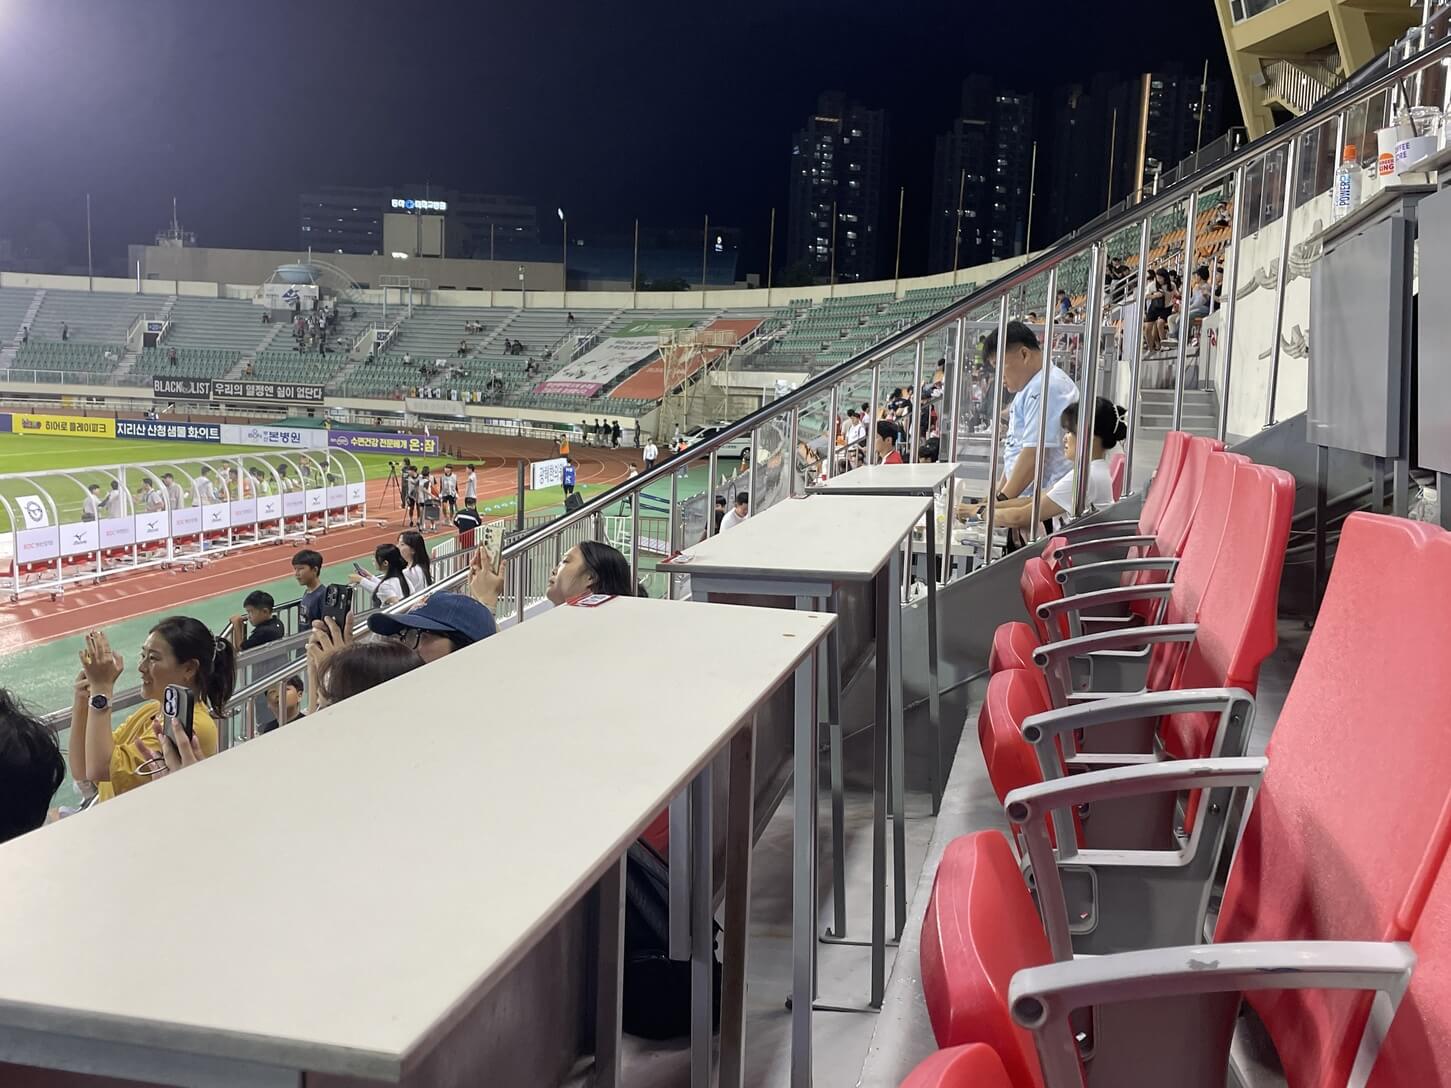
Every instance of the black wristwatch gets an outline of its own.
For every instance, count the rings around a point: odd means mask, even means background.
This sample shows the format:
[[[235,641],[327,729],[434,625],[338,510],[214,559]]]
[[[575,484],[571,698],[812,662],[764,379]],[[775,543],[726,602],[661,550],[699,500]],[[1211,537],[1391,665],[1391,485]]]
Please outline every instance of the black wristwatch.
[[[90,707],[97,711],[105,711],[109,708],[110,700],[107,695],[98,693],[91,696],[89,703]]]
[[[1000,491],[996,494],[996,502],[1003,502],[1008,500],[1008,496],[1004,492]]]

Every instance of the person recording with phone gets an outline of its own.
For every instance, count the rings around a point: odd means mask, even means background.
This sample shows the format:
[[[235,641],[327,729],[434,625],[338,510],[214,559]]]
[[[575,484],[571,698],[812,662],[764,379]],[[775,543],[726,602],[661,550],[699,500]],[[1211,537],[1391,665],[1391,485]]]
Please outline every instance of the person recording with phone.
[[[163,752],[162,701],[168,687],[177,686],[194,698],[191,735],[173,739],[174,746],[201,760],[218,751],[217,721],[232,693],[235,677],[235,658],[231,640],[214,636],[201,622],[186,616],[171,616],[154,625],[143,644],[137,668],[145,701],[119,725],[112,725],[112,704],[116,683],[124,669],[123,659],[100,630],[88,632],[80,655],[81,671],[76,680],[68,753],[73,776],[96,783],[99,803],[135,788],[163,769],[156,753]]]
[[[349,576],[349,583],[362,586],[372,594],[374,607],[383,607],[400,601],[411,594],[413,590],[405,574],[406,565],[400,549],[395,544],[381,544],[375,550],[375,564],[379,572],[378,576],[370,575],[358,564],[354,564],[354,570]]]

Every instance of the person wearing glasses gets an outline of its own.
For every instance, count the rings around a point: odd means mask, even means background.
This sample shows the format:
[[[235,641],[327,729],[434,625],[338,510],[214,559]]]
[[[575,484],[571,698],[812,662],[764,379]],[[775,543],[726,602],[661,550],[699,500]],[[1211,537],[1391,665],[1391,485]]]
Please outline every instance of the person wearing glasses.
[[[143,644],[137,669],[144,701],[118,727],[112,724],[112,697],[124,665],[122,656],[111,648],[105,634],[97,629],[87,633],[80,655],[81,671],[76,680],[68,753],[73,776],[96,784],[99,804],[144,783],[164,768],[157,754],[171,745],[161,726],[160,699],[168,685],[186,686],[195,697],[192,752],[194,758],[207,758],[218,751],[217,721],[232,693],[235,679],[234,649],[229,638],[216,638],[201,622],[186,616],[171,616],[154,625]]]

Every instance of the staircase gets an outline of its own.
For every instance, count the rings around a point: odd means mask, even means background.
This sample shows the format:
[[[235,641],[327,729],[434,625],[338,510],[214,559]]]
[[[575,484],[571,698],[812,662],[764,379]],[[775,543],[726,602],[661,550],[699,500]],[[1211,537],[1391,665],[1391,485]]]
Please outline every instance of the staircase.
[[[21,340],[22,330],[32,325],[35,317],[45,297],[45,289],[39,289],[34,294],[25,311],[10,343],[4,345],[0,350],[0,369],[7,369],[13,366]]]
[[[1180,429],[1193,434],[1213,436],[1217,434],[1218,418],[1218,403],[1215,391],[1208,389],[1184,391]],[[1174,396],[1174,390],[1140,390],[1139,433],[1146,437],[1152,434],[1158,439],[1172,427]]]

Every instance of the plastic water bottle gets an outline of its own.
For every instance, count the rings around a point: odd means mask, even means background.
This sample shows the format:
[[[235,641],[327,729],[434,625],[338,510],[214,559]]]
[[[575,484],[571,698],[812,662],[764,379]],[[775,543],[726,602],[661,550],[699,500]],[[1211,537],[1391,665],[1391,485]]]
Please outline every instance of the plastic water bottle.
[[[1360,202],[1362,173],[1358,160],[1358,150],[1355,144],[1345,144],[1343,159],[1335,174],[1333,194],[1332,219],[1339,220],[1352,212]]]

